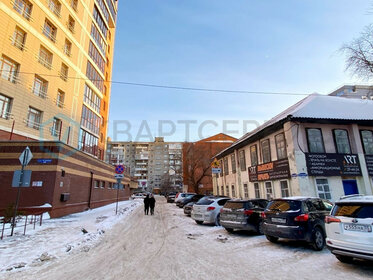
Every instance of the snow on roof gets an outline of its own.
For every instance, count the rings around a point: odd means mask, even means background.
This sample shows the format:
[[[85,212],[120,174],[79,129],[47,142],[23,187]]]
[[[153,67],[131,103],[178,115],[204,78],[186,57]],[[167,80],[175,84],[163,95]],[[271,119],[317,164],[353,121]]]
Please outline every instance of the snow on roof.
[[[353,99],[343,98],[335,96],[322,95],[315,93],[306,97],[288,108],[260,126],[250,132],[247,133],[231,145],[216,155],[217,157],[238,144],[248,139],[257,133],[272,125],[288,118],[293,119],[319,119],[342,120],[373,120],[373,100]]]

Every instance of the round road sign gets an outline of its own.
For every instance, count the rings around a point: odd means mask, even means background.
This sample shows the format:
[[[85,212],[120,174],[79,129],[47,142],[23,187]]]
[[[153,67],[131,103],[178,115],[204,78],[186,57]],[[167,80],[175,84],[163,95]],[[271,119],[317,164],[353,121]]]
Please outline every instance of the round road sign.
[[[122,165],[117,165],[115,168],[115,173],[118,174],[123,174],[124,170],[124,166]]]

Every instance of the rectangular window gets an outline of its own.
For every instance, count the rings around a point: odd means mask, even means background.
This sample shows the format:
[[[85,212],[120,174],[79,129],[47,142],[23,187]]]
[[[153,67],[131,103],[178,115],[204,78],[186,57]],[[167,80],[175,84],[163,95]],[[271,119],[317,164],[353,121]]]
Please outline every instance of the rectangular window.
[[[249,197],[248,186],[248,184],[244,184],[243,186],[244,190],[244,197],[247,198]]]
[[[95,24],[92,21],[91,31],[91,35],[94,40],[99,47],[102,52],[105,53],[106,48],[106,44],[104,39],[103,38],[101,34],[98,30]]]
[[[103,15],[107,22],[109,22],[109,12],[104,3],[103,0],[97,0],[98,4],[102,11]]]
[[[72,7],[74,11],[77,11],[78,5],[78,0],[71,0],[70,3],[71,8]]]
[[[114,8],[114,6],[111,0],[106,0],[106,2],[109,8],[111,14],[114,21],[115,23],[116,17],[116,12]]]
[[[101,120],[99,116],[98,116],[92,111],[87,107],[84,105],[83,104],[82,110],[81,121],[81,125],[88,130],[93,133],[98,135],[99,133],[100,126]]]
[[[245,154],[245,150],[240,150],[239,153],[239,158],[240,170],[242,171],[246,171],[246,163]]]
[[[52,65],[53,55],[52,53],[42,46],[40,48],[38,62],[44,66],[49,69],[52,69]]]
[[[322,179],[318,178],[320,179],[316,179],[316,184],[317,188],[318,196],[323,199],[331,199],[330,189],[329,187],[328,180],[326,179]]]
[[[68,77],[68,66],[63,63],[61,65],[61,69],[59,75],[60,73],[60,77],[63,81],[67,81]]]
[[[269,139],[267,139],[261,142],[262,158],[263,163],[267,163],[271,161],[270,143]]]
[[[96,156],[98,155],[98,138],[90,133],[82,129],[80,130],[79,149],[83,151],[93,155]]]
[[[32,9],[32,5],[29,1],[25,0],[14,0],[13,8],[20,14],[25,18],[30,21]]]
[[[221,186],[221,195],[224,195],[224,188],[225,187]]]
[[[48,6],[49,8],[56,16],[61,17],[61,3],[59,1],[55,0],[48,0]]]
[[[268,200],[273,198],[273,194],[272,183],[270,182],[265,182],[266,193],[266,197]]]
[[[100,188],[105,188],[105,182],[104,181],[100,181]]]
[[[28,111],[28,115],[27,119],[26,124],[28,127],[33,128],[39,130],[42,118],[42,112],[38,110],[31,107],[29,107]]]
[[[224,175],[228,175],[229,173],[228,163],[228,159],[226,156],[224,159]]]
[[[232,192],[232,196],[233,198],[236,197],[235,187],[233,184],[231,187]]]
[[[42,98],[46,98],[47,96],[48,86],[48,82],[40,77],[40,76],[35,75],[33,89],[33,93],[38,96]]]
[[[7,119],[10,117],[11,106],[12,104],[12,99],[8,97],[1,94],[0,95],[0,118]]]
[[[22,50],[24,50],[25,46],[26,34],[26,32],[22,30],[22,29],[17,26],[13,34],[12,41],[12,45],[13,45],[19,49]]]
[[[254,146],[250,146],[250,154],[251,162],[251,166],[255,166],[258,165],[257,147],[256,145],[252,145]]]
[[[84,101],[87,105],[88,105],[98,113],[100,112],[101,100],[97,94],[86,84],[85,83]]]
[[[284,133],[281,133],[277,135],[276,134],[275,138],[277,154],[277,158],[278,160],[287,158],[286,144],[285,139]]]
[[[102,92],[103,88],[104,79],[103,79],[93,66],[88,60],[87,63],[87,69],[86,74],[87,76],[96,87]]]
[[[45,19],[44,27],[43,30],[43,34],[47,37],[53,42],[57,41],[56,40],[57,29],[49,20]]]
[[[306,129],[307,137],[309,152],[312,153],[325,153],[324,144],[321,129],[317,128],[308,128],[310,129]]]
[[[101,184],[99,182],[101,181],[95,180],[94,183],[94,188],[99,188],[99,184]]]
[[[56,105],[61,108],[64,108],[64,104],[65,94],[63,91],[59,90],[58,89],[56,101]]]
[[[62,128],[62,121],[60,119],[56,118],[55,119],[54,117],[53,122],[51,129],[51,135],[54,136],[59,136],[61,128]]]
[[[259,183],[254,183],[255,198],[260,198],[260,192]]]
[[[280,181],[281,191],[281,196],[284,197],[289,197],[289,191],[288,182],[286,181]]]
[[[89,50],[89,55],[98,67],[102,73],[104,73],[105,67],[105,62],[104,58],[103,58],[98,50],[94,45],[92,41],[90,41]]]
[[[93,17],[98,26],[105,38],[107,37],[107,33],[108,29],[105,23],[101,14],[96,6],[94,6],[93,13]]]
[[[71,56],[72,44],[69,40],[65,39],[64,52],[66,55],[70,57]]]
[[[333,132],[334,139],[337,153],[342,154],[350,154],[351,152],[351,151],[348,134],[347,130],[341,129],[334,129]]]
[[[67,25],[68,29],[73,33],[75,33],[75,21],[69,14]]]
[[[232,173],[236,173],[236,167],[235,154],[232,154],[231,157]]]
[[[220,177],[224,176],[223,175],[223,161],[221,160],[219,161],[220,173]]]
[[[18,74],[19,64],[12,60],[4,56],[2,56],[0,68],[1,74],[1,78],[2,78],[9,81],[13,83],[16,83]]]
[[[373,155],[373,132],[369,130],[362,130],[360,131],[362,142],[362,143],[364,150],[365,154],[369,155]]]
[[[226,192],[225,195],[228,196],[229,196],[229,187],[227,184],[226,188]]]

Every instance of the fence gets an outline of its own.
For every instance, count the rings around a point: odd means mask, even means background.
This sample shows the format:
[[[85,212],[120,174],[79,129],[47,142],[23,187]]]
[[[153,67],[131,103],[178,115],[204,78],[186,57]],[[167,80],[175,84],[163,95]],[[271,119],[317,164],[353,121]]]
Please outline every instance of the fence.
[[[34,230],[36,228],[36,224],[42,225],[42,220],[43,214],[37,214],[39,215],[35,215],[17,216],[14,229],[14,233],[18,231],[18,232],[22,232],[23,230],[23,235],[27,234],[26,233],[27,226],[28,226],[32,225]],[[5,218],[1,218],[0,220],[1,232],[1,239],[2,241],[4,237],[9,236],[10,236],[12,228],[12,223],[10,222],[5,222]]]

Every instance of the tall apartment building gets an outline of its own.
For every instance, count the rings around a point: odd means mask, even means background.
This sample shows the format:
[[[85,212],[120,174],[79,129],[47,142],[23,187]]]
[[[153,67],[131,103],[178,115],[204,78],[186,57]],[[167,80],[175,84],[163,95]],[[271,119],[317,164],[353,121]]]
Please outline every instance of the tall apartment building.
[[[0,47],[0,140],[59,140],[103,160],[107,131],[108,108],[110,97],[110,84],[112,67],[117,8],[117,0],[5,0],[0,2],[0,32],[2,40]]]
[[[138,183],[139,187],[150,191],[159,192],[164,185],[177,189],[181,189],[182,185],[182,143],[172,142],[164,142],[163,137],[156,137],[154,142],[112,142],[109,140],[106,152],[107,157],[106,158],[110,164],[124,164],[130,168],[130,174]]]

